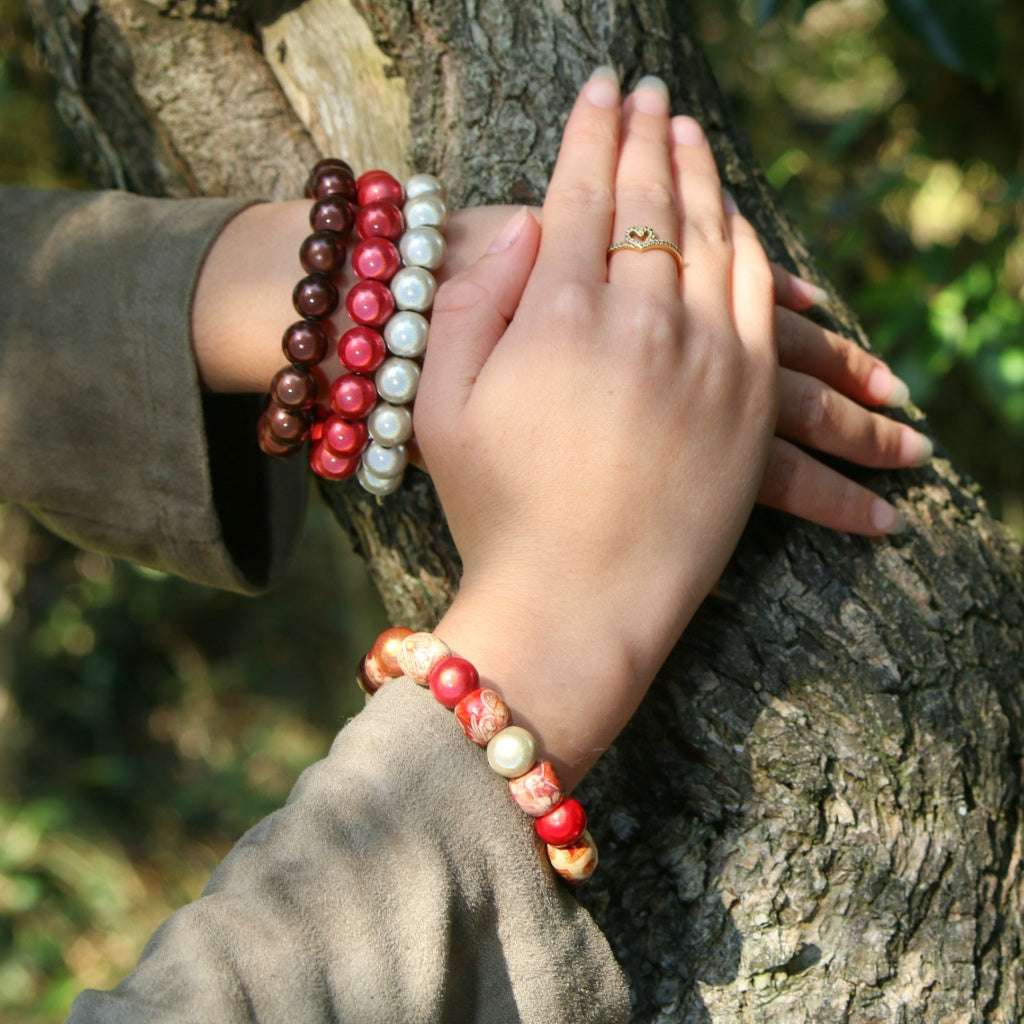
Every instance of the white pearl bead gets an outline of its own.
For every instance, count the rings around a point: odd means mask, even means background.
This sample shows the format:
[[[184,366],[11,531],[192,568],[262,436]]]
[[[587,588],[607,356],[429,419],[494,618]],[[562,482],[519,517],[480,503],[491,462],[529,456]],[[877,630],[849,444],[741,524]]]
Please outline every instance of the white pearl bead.
[[[363,489],[374,495],[385,496],[398,490],[402,483],[403,473],[393,477],[381,477],[369,470],[361,463],[357,471],[357,478]]]
[[[426,173],[412,175],[405,184],[405,195],[407,200],[431,193],[437,194],[444,198],[445,190],[439,179],[433,175]]]
[[[392,405],[385,402],[378,402],[367,418],[367,426],[371,438],[379,444],[390,448],[404,443],[411,437],[413,428],[413,417],[408,408],[401,405]]]
[[[393,405],[402,405],[411,402],[417,391],[421,369],[418,364],[409,359],[398,357],[389,357],[378,369],[375,376],[375,382],[380,398]]]
[[[403,208],[405,223],[407,229],[425,226],[432,226],[438,228],[444,227],[447,216],[447,206],[443,199],[436,193],[427,193],[412,199],[407,200]]]
[[[440,266],[446,255],[446,242],[444,236],[435,227],[422,226],[405,231],[399,242],[399,249],[403,262],[408,266],[417,266],[432,270]]]
[[[490,767],[499,774],[507,778],[515,778],[529,770],[536,761],[536,744],[532,735],[520,726],[509,726],[492,737],[487,746],[487,756]]]
[[[415,359],[423,354],[427,345],[429,322],[418,312],[409,310],[397,312],[390,317],[384,328],[384,336],[389,350],[395,355]]]
[[[400,475],[405,469],[407,462],[407,454],[404,445],[389,447],[384,446],[373,440],[362,453],[362,464],[370,473],[383,478],[390,478]]]
[[[437,288],[436,281],[430,271],[418,266],[401,268],[391,280],[390,287],[398,309],[422,312],[430,309]]]

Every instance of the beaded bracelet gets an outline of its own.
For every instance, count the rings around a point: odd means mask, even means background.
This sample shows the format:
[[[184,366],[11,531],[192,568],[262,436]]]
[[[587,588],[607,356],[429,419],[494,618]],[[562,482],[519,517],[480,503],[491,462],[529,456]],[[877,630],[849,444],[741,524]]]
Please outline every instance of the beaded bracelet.
[[[536,759],[536,740],[526,729],[513,725],[511,711],[496,691],[480,686],[479,673],[469,661],[453,654],[445,642],[430,632],[414,632],[406,627],[392,627],[382,632],[360,664],[356,679],[368,699],[388,681],[405,675],[421,686],[429,687],[437,701],[453,712],[468,740],[487,749],[488,764],[494,771],[508,779],[508,789],[515,803],[534,820],[534,832],[546,845],[547,857],[558,875],[574,884],[591,877],[598,863],[597,847],[587,827],[587,814],[578,800],[565,796],[551,762]]]

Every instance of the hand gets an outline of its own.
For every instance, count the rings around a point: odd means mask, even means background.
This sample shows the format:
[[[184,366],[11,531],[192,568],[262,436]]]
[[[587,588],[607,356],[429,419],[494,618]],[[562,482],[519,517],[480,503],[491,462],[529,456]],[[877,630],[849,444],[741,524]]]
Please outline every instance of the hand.
[[[415,415],[417,434],[465,567],[460,592],[436,631],[507,696],[517,720],[535,731],[570,789],[631,716],[655,672],[698,606],[719,577],[750,514],[771,449],[778,397],[772,272],[755,234],[743,218],[725,210],[714,160],[694,120],[676,121],[676,142],[670,147],[667,97],[659,88],[641,88],[628,117],[619,154],[620,115],[615,78],[600,72],[586,86],[569,119],[545,204],[543,241],[536,218],[520,210],[484,257],[440,288]],[[689,263],[680,281],[675,261],[665,253],[605,255],[608,242],[636,223],[653,225],[663,238],[679,241]]]

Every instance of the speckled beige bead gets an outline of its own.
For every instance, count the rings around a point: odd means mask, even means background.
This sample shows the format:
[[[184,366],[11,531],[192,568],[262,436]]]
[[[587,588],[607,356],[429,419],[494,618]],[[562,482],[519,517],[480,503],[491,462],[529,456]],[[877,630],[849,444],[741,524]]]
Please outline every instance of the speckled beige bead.
[[[534,765],[536,758],[536,743],[532,734],[522,727],[512,725],[502,730],[490,740],[487,746],[487,756],[490,767],[499,774],[507,778],[515,778],[525,773]]]
[[[404,638],[398,656],[398,660],[404,674],[421,686],[427,686],[429,673],[436,663],[451,654],[449,647],[439,638],[428,632],[417,632]]]
[[[548,857],[554,869],[562,878],[571,883],[579,883],[589,878],[594,872],[598,864],[598,853],[596,845],[588,829],[583,834],[578,842],[568,847],[556,847],[549,844],[546,847]]]

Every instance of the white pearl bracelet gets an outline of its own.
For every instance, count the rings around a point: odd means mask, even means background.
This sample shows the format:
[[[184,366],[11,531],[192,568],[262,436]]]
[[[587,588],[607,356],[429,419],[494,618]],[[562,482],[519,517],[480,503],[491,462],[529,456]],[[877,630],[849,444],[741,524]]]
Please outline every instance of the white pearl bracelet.
[[[362,453],[357,479],[364,489],[377,496],[389,495],[400,488],[408,460],[406,445],[413,435],[413,421],[410,406],[418,389],[422,358],[426,350],[429,328],[428,316],[438,285],[433,273],[444,261],[447,245],[443,232],[448,213],[442,183],[431,174],[415,174],[405,184],[404,231],[397,245],[403,264],[389,283],[397,311],[385,323],[383,332],[389,355],[376,371],[375,382],[380,400],[366,419],[372,441]]]

